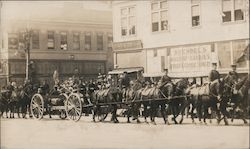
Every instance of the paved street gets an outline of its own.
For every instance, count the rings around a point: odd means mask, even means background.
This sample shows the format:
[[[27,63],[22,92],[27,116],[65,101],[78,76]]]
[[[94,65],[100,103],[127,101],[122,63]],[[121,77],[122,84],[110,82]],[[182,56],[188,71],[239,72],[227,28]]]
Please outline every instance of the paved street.
[[[204,148],[209,149],[213,148],[238,149],[249,148],[249,126],[243,126],[243,121],[237,120],[229,126],[223,126],[223,123],[219,126],[216,125],[214,119],[213,124],[204,125],[199,124],[193,125],[189,119],[186,118],[183,125],[164,125],[161,119],[157,119],[157,125],[143,123],[139,124],[132,122],[131,124],[127,124],[125,118],[119,118],[120,122],[119,124],[115,124],[107,122],[103,123],[93,123],[90,117],[82,117],[80,121],[76,123],[68,120],[58,120],[55,115],[53,119],[46,118],[40,121],[31,119],[1,119],[1,149],[69,149],[92,148],[136,148],[134,149],[143,148],[168,148],[172,149],[185,148],[201,149]],[[109,121],[110,117],[107,118]]]

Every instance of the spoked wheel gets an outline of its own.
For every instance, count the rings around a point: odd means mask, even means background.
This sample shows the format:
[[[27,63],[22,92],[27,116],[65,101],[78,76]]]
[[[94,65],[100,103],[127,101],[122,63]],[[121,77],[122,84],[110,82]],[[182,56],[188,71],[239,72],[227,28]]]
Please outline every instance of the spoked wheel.
[[[70,95],[66,101],[65,106],[67,117],[68,117],[72,120],[75,121],[79,121],[81,117],[82,113],[82,102],[83,102],[78,94],[74,93]]]
[[[34,96],[32,97],[30,107],[32,116],[37,119],[41,119],[43,118],[44,108],[44,100],[42,96],[43,95],[38,94],[34,94],[36,95],[32,95]]]

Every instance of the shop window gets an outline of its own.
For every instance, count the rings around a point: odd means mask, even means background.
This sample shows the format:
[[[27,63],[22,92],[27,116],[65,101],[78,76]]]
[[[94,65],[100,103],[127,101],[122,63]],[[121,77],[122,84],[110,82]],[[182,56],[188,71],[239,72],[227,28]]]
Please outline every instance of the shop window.
[[[195,26],[199,26],[200,24],[200,1],[198,0],[192,0],[191,3],[191,8],[192,22],[192,26],[194,27]]]
[[[103,34],[99,33],[97,35],[97,50],[103,50]]]
[[[32,35],[32,49],[39,49],[40,45],[39,47],[39,31],[37,30],[33,30]]]
[[[48,31],[48,41],[47,45],[48,49],[55,49],[55,40],[54,31]]]
[[[164,30],[168,30],[168,16],[167,18],[168,12],[167,5],[167,1],[159,1],[157,2],[152,2],[151,5],[151,18],[152,32],[162,31]]]
[[[68,49],[67,45],[68,47],[67,42],[67,33],[65,32],[60,32],[60,40],[61,38],[60,46],[61,50],[67,50]]]
[[[18,49],[18,35],[13,33],[9,33],[11,34],[8,34],[8,48],[11,49]]]
[[[222,20],[224,22],[228,22],[235,21],[244,20],[244,10],[243,12],[245,5],[245,1],[247,0],[222,0],[222,13],[223,11]]]
[[[80,33],[78,32],[74,32],[73,35],[73,50],[80,50]]]
[[[91,50],[91,33],[85,33],[85,45],[84,49],[87,50]]]
[[[121,34],[122,36],[126,36],[135,35],[136,33],[136,21],[135,10],[135,6],[128,6],[130,7],[122,8],[121,11]]]

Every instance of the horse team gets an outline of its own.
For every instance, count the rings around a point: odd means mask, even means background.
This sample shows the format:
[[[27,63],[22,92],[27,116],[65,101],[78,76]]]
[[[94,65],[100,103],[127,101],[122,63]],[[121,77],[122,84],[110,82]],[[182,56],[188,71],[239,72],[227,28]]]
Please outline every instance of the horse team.
[[[225,125],[228,125],[228,118],[231,118],[232,123],[235,117],[238,116],[242,119],[244,123],[247,123],[247,116],[249,116],[249,89],[250,83],[249,76],[245,76],[240,82],[237,82],[229,75],[224,78],[218,79],[210,83],[200,86],[196,84],[190,85],[187,79],[181,79],[175,83],[171,82],[164,84],[160,82],[152,84],[144,84],[137,80],[131,81],[130,86],[122,90],[119,87],[111,85],[105,88],[97,89],[90,89],[87,85],[84,92],[80,92],[85,100],[89,102],[93,105],[91,109],[93,117],[93,121],[95,121],[95,117],[104,113],[112,113],[111,121],[116,123],[119,122],[117,118],[117,109],[121,108],[126,109],[127,123],[131,122],[130,118],[140,124],[139,116],[143,116],[146,123],[149,117],[152,123],[156,124],[155,117],[159,116],[162,117],[165,124],[169,124],[168,117],[170,114],[174,117],[170,118],[175,124],[182,123],[184,119],[184,115],[190,115],[193,123],[195,123],[195,117],[198,117],[200,123],[206,123],[206,119],[213,117],[209,116],[209,112],[216,117],[218,124],[222,120],[224,120]],[[18,113],[18,117],[26,118],[26,114],[31,112],[29,107],[32,96],[41,88],[32,86],[30,83],[12,90],[8,88],[0,92],[0,111],[1,117],[4,117],[4,112],[6,118],[14,118],[14,113]],[[104,112],[103,107],[104,105],[109,107]],[[106,117],[105,115],[100,121],[104,121]],[[178,122],[177,116],[181,117]]]

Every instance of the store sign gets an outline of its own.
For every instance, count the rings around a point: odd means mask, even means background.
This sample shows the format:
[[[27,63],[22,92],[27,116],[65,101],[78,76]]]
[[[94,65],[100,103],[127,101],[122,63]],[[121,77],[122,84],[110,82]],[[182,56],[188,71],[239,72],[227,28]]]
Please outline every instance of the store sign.
[[[141,40],[134,40],[134,41],[118,42],[114,42],[112,45],[112,47],[114,51],[119,50],[129,50],[138,49],[142,49],[142,44]]]
[[[182,72],[180,73],[187,72],[200,72],[209,70],[211,65],[211,45],[202,45],[200,46],[180,47],[175,48],[171,48],[170,59],[170,66],[169,68],[171,72]]]

